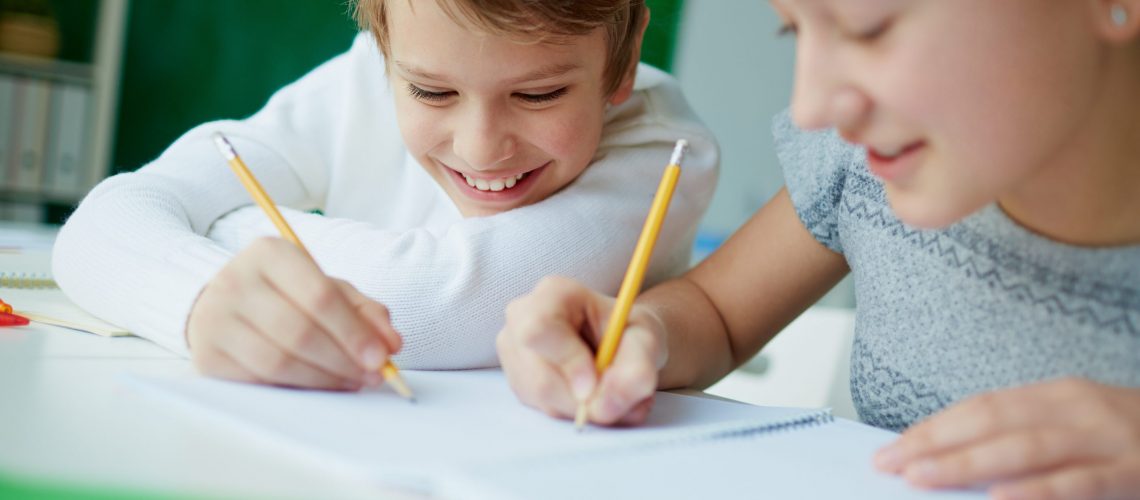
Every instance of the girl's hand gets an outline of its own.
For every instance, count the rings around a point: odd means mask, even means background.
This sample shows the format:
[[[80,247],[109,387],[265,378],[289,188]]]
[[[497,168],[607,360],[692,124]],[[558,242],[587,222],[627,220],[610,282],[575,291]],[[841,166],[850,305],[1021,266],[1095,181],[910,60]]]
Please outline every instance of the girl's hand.
[[[256,241],[237,255],[207,284],[191,311],[186,332],[195,366],[204,375],[233,380],[295,387],[341,390],[357,390],[366,384],[375,385],[383,381],[378,370],[390,355],[401,348],[401,336],[392,328],[386,307],[365,297],[347,283],[327,277],[310,258],[289,242],[276,238],[264,238]]]
[[[589,417],[591,422],[606,425],[638,425],[647,418],[657,385],[658,372],[666,357],[661,325],[652,316],[635,306],[632,311],[617,354],[599,383],[596,375],[594,349],[599,344],[615,300],[597,293],[569,279],[552,277],[541,281],[533,292],[512,302],[506,310],[506,323],[497,340],[499,358],[511,387],[523,403],[559,418],[573,418],[579,401],[589,400]]]
[[[894,443],[876,454],[876,465],[884,471],[904,475],[913,485],[935,488],[991,484],[990,493],[994,498],[1075,499],[1140,498],[1140,389],[1115,387],[1080,379],[1064,379],[979,395],[958,404],[909,429]]]

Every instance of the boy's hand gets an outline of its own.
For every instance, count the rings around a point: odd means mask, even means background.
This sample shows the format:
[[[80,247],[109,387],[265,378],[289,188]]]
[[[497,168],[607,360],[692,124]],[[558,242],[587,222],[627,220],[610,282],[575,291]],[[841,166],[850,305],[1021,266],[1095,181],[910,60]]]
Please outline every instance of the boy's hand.
[[[1140,389],[1115,387],[1080,379],[1065,379],[979,395],[954,406],[907,430],[897,442],[879,452],[875,464],[882,470],[903,475],[913,484],[926,487],[954,487],[993,483],[990,493],[994,498],[1075,499],[1140,498]]]
[[[662,329],[650,314],[635,306],[631,312],[620,346],[610,367],[605,371],[599,388],[595,368],[594,346],[598,345],[615,300],[594,292],[574,281],[564,278],[550,277],[540,282],[532,293],[513,301],[507,308],[505,325],[497,339],[498,354],[509,383],[523,403],[559,418],[573,418],[579,401],[590,399],[589,416],[591,422],[606,425],[637,425],[647,418],[657,385],[657,373],[666,358]]]
[[[312,260],[290,242],[276,238],[262,238],[237,255],[208,283],[194,305],[187,324],[187,336],[195,366],[204,375],[240,381],[306,388],[357,390],[365,384],[374,385],[383,381],[378,370],[391,354],[401,349],[401,338],[391,325],[386,307],[365,297],[347,283],[324,275]]]

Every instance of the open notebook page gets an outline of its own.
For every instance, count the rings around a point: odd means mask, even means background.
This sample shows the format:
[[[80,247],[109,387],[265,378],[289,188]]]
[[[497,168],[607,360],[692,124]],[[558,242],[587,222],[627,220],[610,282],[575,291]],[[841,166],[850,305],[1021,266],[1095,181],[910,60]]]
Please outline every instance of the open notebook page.
[[[684,440],[729,429],[781,426],[800,420],[815,420],[821,413],[817,410],[759,407],[711,399],[659,393],[648,423],[640,427],[624,429],[590,427],[581,433],[575,432],[571,422],[553,419],[518,402],[499,370],[439,372],[403,371],[404,376],[417,395],[416,405],[401,399],[386,387],[350,393],[293,390],[227,382],[199,377],[169,378],[126,376],[126,382],[148,394],[180,404],[187,416],[208,416],[237,427],[266,443],[308,458],[316,463],[390,484],[432,491],[462,468],[481,464],[640,446],[649,443]]]
[[[444,495],[468,499],[517,499],[648,498],[659,500],[706,498],[727,499],[933,499],[986,499],[982,491],[926,491],[912,488],[899,478],[878,472],[872,466],[872,456],[876,450],[897,438],[896,434],[847,420],[835,420],[792,429],[676,444],[618,449],[602,454],[578,454],[523,461],[517,460],[476,465],[466,471],[467,481],[453,480]]]
[[[14,286],[15,282],[31,279],[46,280],[50,278],[50,253],[44,250],[0,249],[0,298],[11,305],[16,313],[28,317],[31,321],[107,336],[125,336],[131,334],[126,329],[101,320],[93,316],[77,306],[56,286],[27,288],[22,286]]]

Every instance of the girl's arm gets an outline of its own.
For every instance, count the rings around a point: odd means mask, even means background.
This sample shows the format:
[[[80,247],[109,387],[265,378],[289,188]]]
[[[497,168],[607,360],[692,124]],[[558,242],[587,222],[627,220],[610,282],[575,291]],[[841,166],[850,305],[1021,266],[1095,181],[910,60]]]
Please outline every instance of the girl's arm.
[[[752,357],[782,329],[836,284],[849,271],[844,257],[823,246],[809,234],[797,217],[786,189],[781,189],[773,199],[757,213],[719,249],[682,278],[647,292],[641,302],[664,325],[669,359],[660,374],[659,387],[664,388],[690,386],[707,387]]]
[[[522,401],[555,416],[567,418],[574,414],[578,401],[590,400],[590,420],[604,424],[641,422],[647,415],[655,389],[709,385],[755,354],[766,342],[843,277],[848,269],[842,256],[824,247],[811,236],[797,217],[787,192],[783,189],[710,258],[684,276],[651,289],[637,300],[614,362],[599,382],[594,375],[592,346],[596,346],[614,301],[576,282],[557,278],[545,280],[529,295],[510,304],[507,324],[498,340],[499,353],[508,379]]]

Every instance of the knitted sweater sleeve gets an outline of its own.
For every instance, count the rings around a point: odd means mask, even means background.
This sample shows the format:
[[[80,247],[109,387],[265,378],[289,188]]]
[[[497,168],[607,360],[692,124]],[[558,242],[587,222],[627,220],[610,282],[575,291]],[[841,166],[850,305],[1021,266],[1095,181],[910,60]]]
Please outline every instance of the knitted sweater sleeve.
[[[640,95],[630,105],[614,110],[596,160],[575,182],[545,201],[489,217],[463,219],[444,227],[391,230],[363,221],[310,214],[307,210],[324,207],[329,163],[336,161],[332,146],[342,135],[307,130],[311,151],[289,144],[285,128],[264,122],[212,125],[230,130],[241,144],[235,144],[275,199],[324,272],[347,281],[390,308],[395,325],[405,337],[405,347],[396,360],[407,368],[470,368],[496,365],[494,338],[502,324],[503,309],[510,300],[530,290],[540,278],[551,273],[572,276],[599,290],[615,293],[674,140],[685,137],[693,145],[650,269],[650,280],[659,280],[686,268],[694,230],[711,197],[717,175],[717,146],[674,90]],[[177,166],[161,169],[162,158],[133,176],[148,176],[145,182],[107,181],[93,192],[61,233],[56,250],[56,272],[62,286],[79,304],[166,346],[185,351],[182,332],[191,304],[203,285],[230,256],[258,237],[277,233],[236,183],[202,182],[201,170],[222,167],[208,147],[175,144],[167,154],[178,157]],[[133,265],[128,281],[89,272],[91,267],[119,267]],[[269,106],[305,106],[277,95]],[[207,132],[190,132],[180,143],[201,142]],[[274,120],[287,123],[296,120],[295,113],[281,112]]]
[[[277,204],[304,209],[319,208],[327,185],[327,163],[317,148],[329,146],[338,129],[327,118],[337,112],[337,88],[350,84],[350,76],[366,71],[368,57],[380,57],[360,36],[350,51],[325,63],[295,83],[277,92],[260,112],[246,120],[210,122],[185,133],[158,158],[135,172],[116,175],[101,182],[87,195],[61,229],[53,249],[53,273],[62,290],[79,306],[181,355],[189,355],[183,331],[191,308],[205,284],[226,264],[233,254],[205,236],[211,225],[224,214],[251,203],[250,195],[241,187],[209,138],[214,131],[224,131]],[[382,81],[382,70],[369,82]]]

